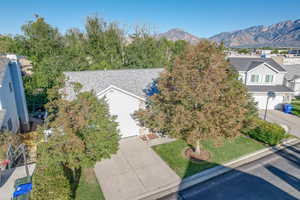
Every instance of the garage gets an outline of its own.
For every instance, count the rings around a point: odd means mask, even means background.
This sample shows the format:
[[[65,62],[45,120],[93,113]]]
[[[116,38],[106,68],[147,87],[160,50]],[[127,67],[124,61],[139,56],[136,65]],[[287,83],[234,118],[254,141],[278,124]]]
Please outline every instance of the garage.
[[[153,69],[135,69],[113,70],[82,71],[80,72],[66,72],[64,73],[68,80],[66,83],[65,91],[68,95],[67,99],[71,100],[76,97],[73,87],[73,82],[79,83],[83,86],[80,92],[89,91],[93,91],[99,99],[104,97],[109,107],[110,114],[116,116],[116,122],[118,122],[120,134],[122,138],[130,137],[148,133],[148,130],[138,125],[138,122],[133,119],[134,112],[143,107],[147,95],[146,92],[147,90],[159,76],[159,74],[165,69],[161,68],[157,68]]]
[[[284,100],[282,95],[278,95],[274,98],[269,98],[268,107],[268,109],[272,110],[273,109],[281,109],[282,104],[283,100]],[[253,95],[254,99],[257,103],[258,110],[259,109],[265,109],[266,107],[267,102],[267,98],[268,98],[266,94],[265,95],[261,94],[262,95]]]
[[[133,118],[133,113],[138,110],[140,105],[142,101],[136,97],[127,93],[116,88],[112,88],[108,90],[103,94],[98,96],[101,98],[104,96],[109,106],[110,112],[111,115],[115,115],[117,117],[116,120],[119,124],[119,128],[120,132],[122,138],[139,135],[140,128],[137,123]]]

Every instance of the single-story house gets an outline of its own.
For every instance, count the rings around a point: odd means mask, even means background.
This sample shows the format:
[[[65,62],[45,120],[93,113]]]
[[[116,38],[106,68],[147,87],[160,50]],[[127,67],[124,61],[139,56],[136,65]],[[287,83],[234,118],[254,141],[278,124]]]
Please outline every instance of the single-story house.
[[[154,69],[139,69],[117,70],[81,71],[83,72],[65,72],[65,75],[68,79],[65,90],[66,94],[68,94],[68,99],[72,99],[76,96],[70,85],[71,82],[77,82],[81,83],[83,87],[80,91],[89,91],[93,90],[99,98],[105,97],[110,109],[110,113],[117,116],[116,120],[119,124],[120,134],[124,137],[134,136],[142,134],[146,131],[144,128],[138,126],[136,121],[133,119],[132,114],[140,108],[144,107],[144,104],[146,96],[144,90],[152,84],[153,80],[155,80],[163,70],[162,68],[158,68]]]

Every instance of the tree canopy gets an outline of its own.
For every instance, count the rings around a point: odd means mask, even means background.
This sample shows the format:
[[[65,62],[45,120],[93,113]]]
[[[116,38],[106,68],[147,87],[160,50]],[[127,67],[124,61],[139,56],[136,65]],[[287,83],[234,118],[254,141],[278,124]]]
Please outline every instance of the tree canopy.
[[[215,44],[204,41],[195,46],[191,46],[186,50],[184,54],[178,57],[171,69],[167,70],[161,74],[157,81],[157,86],[158,92],[148,97],[146,109],[142,109],[135,113],[136,117],[142,125],[153,131],[169,135],[173,137],[183,139],[194,145],[200,140],[207,138],[211,138],[226,137],[231,138],[237,136],[242,128],[246,126],[255,114],[256,112],[252,99],[248,95],[246,87],[238,79],[238,73],[231,68],[220,47]]]
[[[187,45],[186,41],[168,41],[165,39],[157,39],[149,30],[136,28],[132,34],[126,35],[127,30],[121,28],[117,23],[105,21],[97,16],[88,16],[86,19],[84,30],[80,30],[75,28],[68,30],[63,34],[55,27],[47,22],[43,17],[36,15],[34,19],[25,24],[21,28],[23,34],[15,36],[0,36],[0,53],[13,53],[27,57],[32,62],[33,68],[33,74],[25,77],[24,81],[29,110],[34,111],[43,107],[49,101],[47,91],[58,84],[58,77],[61,76],[63,71],[99,70],[104,69],[137,68],[148,68],[169,66],[173,61],[175,56],[180,54]]]
[[[48,196],[45,196],[45,199],[55,199],[55,196],[49,196],[50,194],[57,195],[56,191],[60,190],[55,185],[56,178],[47,177],[52,173],[61,180],[60,184],[65,184],[65,178],[70,185],[71,191],[68,195],[74,198],[81,174],[81,168],[94,167],[96,162],[109,157],[117,152],[119,139],[120,139],[119,132],[117,128],[118,124],[115,121],[115,117],[110,115],[108,107],[104,99],[99,100],[92,92],[87,92],[79,93],[80,87],[77,91],[78,94],[76,99],[69,101],[60,98],[53,101],[51,106],[58,110],[51,113],[51,120],[47,126],[51,132],[51,136],[44,142],[38,145],[38,160],[37,171],[41,173],[34,176],[35,190],[37,195],[41,191],[47,191]],[[50,168],[58,168],[53,171]],[[47,185],[45,181],[51,181]],[[63,169],[63,172],[58,171]],[[42,199],[37,197],[36,199]]]

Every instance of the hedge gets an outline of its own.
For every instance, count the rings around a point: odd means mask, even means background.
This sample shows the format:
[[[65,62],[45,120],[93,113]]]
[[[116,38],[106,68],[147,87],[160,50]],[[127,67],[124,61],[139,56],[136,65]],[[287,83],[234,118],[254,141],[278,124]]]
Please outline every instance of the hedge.
[[[257,120],[255,128],[247,131],[247,132],[244,133],[254,139],[267,144],[271,145],[275,145],[280,143],[287,135],[287,134],[284,129],[280,126],[276,124],[272,123],[262,120]]]

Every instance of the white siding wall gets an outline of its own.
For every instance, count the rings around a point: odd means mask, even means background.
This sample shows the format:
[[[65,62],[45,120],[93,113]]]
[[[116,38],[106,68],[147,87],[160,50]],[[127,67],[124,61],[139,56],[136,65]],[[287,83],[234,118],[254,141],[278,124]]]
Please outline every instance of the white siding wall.
[[[286,73],[281,73],[283,72],[279,73],[276,75],[275,82],[273,82],[277,85],[284,85],[284,77]]]
[[[280,109],[282,108],[282,104],[284,101],[284,96],[282,95],[276,95],[276,97],[274,98],[269,98],[268,107],[267,109]],[[258,103],[257,104],[258,109],[265,109],[266,107],[267,99],[267,95],[265,94],[252,94],[253,98],[254,96],[254,101]]]
[[[284,73],[278,73],[275,71],[271,69],[263,64],[259,66],[258,66],[252,70],[247,73],[247,80],[246,84],[249,85],[282,85],[283,83]],[[265,80],[266,75],[273,75],[273,82],[271,83],[266,83]],[[259,75],[259,81],[256,83],[251,82],[251,75]]]
[[[293,83],[290,84],[291,90],[292,88],[295,92],[295,94],[294,92],[295,96],[299,96],[300,94],[300,79],[295,79]]]
[[[245,85],[246,81],[245,83],[246,79],[246,72],[239,72],[239,78]]]
[[[116,89],[111,89],[106,92],[106,93],[99,96],[97,97],[101,98],[104,97],[107,102],[109,106],[110,112],[112,115],[116,115],[117,117],[116,121],[119,123],[119,127],[120,133],[122,137],[127,137],[139,135],[140,129],[140,128],[137,124],[137,122],[133,119],[132,114],[142,105],[140,100],[135,97],[132,96],[124,93]]]
[[[8,126],[7,125],[8,120],[11,119],[13,128],[12,131],[12,132],[16,132],[19,130],[20,124],[19,126],[19,121],[17,109],[13,87],[13,84],[12,86],[12,91],[10,91],[9,84],[10,82],[12,85],[12,82],[10,72],[8,67],[7,66],[3,82],[2,83],[2,87],[0,87],[0,97],[1,107],[0,109],[5,109],[6,111],[6,117],[4,120],[4,125]]]

